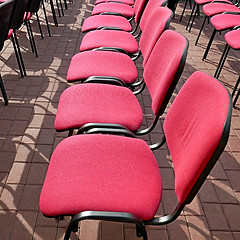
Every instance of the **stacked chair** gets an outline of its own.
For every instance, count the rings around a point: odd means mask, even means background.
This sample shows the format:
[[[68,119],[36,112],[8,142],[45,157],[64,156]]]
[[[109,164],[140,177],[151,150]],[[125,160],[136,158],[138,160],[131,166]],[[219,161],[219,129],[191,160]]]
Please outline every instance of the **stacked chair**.
[[[7,38],[9,34],[8,34],[10,27],[10,23],[12,15],[14,4],[14,0],[10,0],[8,1],[0,4],[0,50],[2,50],[3,49],[4,43]],[[8,100],[7,96],[3,82],[1,75],[0,76],[0,87],[5,104],[6,105],[8,104]]]
[[[229,136],[232,105],[231,96],[225,87],[217,80],[209,75],[199,71],[192,74],[181,89],[167,113],[163,126],[163,137],[161,142],[149,146],[137,136],[150,133],[156,125],[159,118],[165,111],[185,64],[188,46],[188,40],[182,35],[168,28],[173,13],[157,4],[152,9],[142,1],[141,8],[145,9],[136,22],[140,27],[140,39],[137,45],[129,30],[119,28],[115,23],[120,19],[127,22],[136,15],[135,9],[140,0],[135,1],[133,13],[128,10],[133,1],[127,0],[121,3],[98,0],[90,17],[84,21],[86,32],[98,28],[96,23],[92,28],[89,24],[102,17],[109,17],[108,25],[99,24],[103,30],[95,30],[86,34],[80,47],[81,52],[73,56],[68,70],[67,81],[79,83],[68,88],[61,94],[54,126],[58,132],[69,130],[69,136],[58,145],[52,155],[40,198],[40,210],[47,217],[73,216],[63,239],[68,240],[72,232],[78,231],[78,222],[88,219],[135,223],[137,236],[147,240],[146,225],[165,225],[175,220],[181,213],[185,205],[190,204],[224,149]],[[162,146],[166,142],[171,155],[175,173],[175,190],[178,202],[174,212],[160,218],[155,216],[160,204],[162,192],[162,183],[158,165],[152,151]],[[155,117],[151,126],[140,130],[143,119],[143,114],[136,96],[144,90],[146,85],[152,101],[151,107]],[[137,70],[133,61],[140,55],[139,50],[143,57],[143,80],[137,80]],[[135,51],[128,49],[132,43],[135,47]],[[149,0],[148,4],[153,4],[157,0]],[[94,15],[106,12],[110,15]],[[119,15],[116,9],[120,6]]]

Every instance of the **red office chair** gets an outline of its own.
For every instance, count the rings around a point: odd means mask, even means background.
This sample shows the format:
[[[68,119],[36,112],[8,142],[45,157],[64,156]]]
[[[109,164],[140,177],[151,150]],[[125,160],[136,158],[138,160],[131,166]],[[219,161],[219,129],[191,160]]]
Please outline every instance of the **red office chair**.
[[[80,51],[90,50],[101,47],[111,47],[115,49],[122,49],[127,52],[130,56],[134,56],[134,55],[138,50],[138,42],[132,34],[128,32],[117,30],[95,30],[87,33],[83,38],[80,47]],[[147,23],[149,18],[157,7],[160,7],[164,5],[166,1],[164,0],[158,1],[160,0],[149,0],[149,1],[145,9],[140,21],[140,30],[142,31],[144,27]],[[163,8],[159,14],[167,17],[171,13],[169,9]],[[151,25],[155,25],[154,21]],[[149,27],[151,26],[149,23]],[[139,54],[136,55],[139,56]]]
[[[206,20],[213,16],[217,14],[220,14],[224,12],[240,12],[240,11],[239,7],[237,7],[239,3],[238,3],[235,5],[228,3],[212,2],[214,3],[210,3],[203,6],[202,9],[205,15],[205,17],[203,21],[202,25],[200,29],[196,40],[195,45],[197,45],[199,39],[202,31],[204,27]],[[192,25],[191,23],[190,29],[189,32],[191,29]],[[193,24],[194,20],[194,18],[192,22]]]
[[[4,46],[4,43],[7,38],[10,27],[11,16],[13,11],[14,4],[14,0],[9,0],[5,2],[0,4],[0,50],[2,50]],[[8,100],[4,85],[1,75],[0,76],[0,87],[5,104],[6,105],[8,105]]]
[[[213,32],[210,38],[204,54],[202,59],[205,60],[206,58],[212,43],[215,35],[217,31],[220,31],[232,29],[240,24],[240,12],[226,12],[226,13],[214,15],[210,20],[210,21],[214,28]]]
[[[64,240],[69,239],[71,232],[77,229],[78,222],[87,219],[104,220],[108,221],[125,222],[136,224],[137,236],[147,240],[147,232],[145,226],[150,225],[164,225],[172,222],[179,216],[185,205],[191,203],[224,149],[228,140],[230,127],[232,105],[230,95],[223,85],[207,74],[200,72],[195,72],[186,82],[175,99],[166,116],[163,127],[166,140],[172,159],[175,175],[175,193],[179,202],[174,211],[167,215],[160,217],[155,216],[160,204],[162,192],[161,177],[156,159],[146,143],[140,139],[121,136],[98,134],[87,134],[77,135],[64,139],[56,148],[51,158],[48,170],[40,197],[40,210],[47,217],[72,216],[65,235]]]
[[[186,38],[177,32],[170,30],[165,30],[156,44],[144,68],[143,76],[145,84],[139,90],[143,90],[146,84],[152,99],[152,108],[155,118],[151,126],[147,129],[138,132],[138,130],[142,123],[143,115],[140,105],[136,97],[132,91],[122,85],[117,86],[108,84],[85,83],[72,86],[65,90],[60,97],[55,123],[55,127],[57,131],[64,131],[68,130],[71,135],[73,130],[79,128],[88,123],[110,123],[123,125],[138,135],[145,134],[151,131],[155,126],[159,118],[163,113],[171,96],[184,68],[188,46],[188,42]],[[114,53],[110,52],[109,57]],[[102,82],[104,82],[104,76]]]

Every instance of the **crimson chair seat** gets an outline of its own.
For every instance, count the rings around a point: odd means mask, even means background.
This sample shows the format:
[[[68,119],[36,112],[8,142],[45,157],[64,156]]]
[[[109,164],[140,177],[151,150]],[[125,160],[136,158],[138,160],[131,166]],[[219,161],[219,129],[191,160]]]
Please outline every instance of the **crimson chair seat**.
[[[13,34],[13,29],[10,29],[8,33],[7,39],[11,38],[11,37]]]
[[[80,51],[84,51],[100,47],[114,47],[121,48],[128,52],[129,53],[134,53],[138,51],[138,44],[136,40],[133,36],[133,35],[128,32],[112,30],[96,30],[88,33],[83,37],[80,48]]]
[[[60,98],[55,121],[55,126],[56,130],[61,131],[78,128],[87,123],[113,123],[122,124],[132,131],[136,130],[141,126],[143,119],[141,107],[136,97],[128,88],[105,84],[86,83],[69,87],[62,94]]]
[[[213,25],[215,29],[219,31],[222,30],[232,28],[238,25],[239,25],[240,21],[240,15],[232,14],[220,14],[213,16],[210,20],[212,25]]]
[[[235,6],[230,4],[220,3],[209,3],[211,4],[207,4],[202,7],[204,14],[208,16],[212,16],[218,14],[229,11],[231,12],[235,11],[233,12],[240,12],[240,9]]]
[[[225,40],[229,46],[233,47],[232,48],[237,50],[240,49],[240,31],[239,29],[237,30],[233,30],[225,34],[224,39],[225,37]]]
[[[117,52],[103,51],[87,51],[85,52],[81,52],[73,56],[71,61],[69,67],[67,75],[67,81],[70,82],[79,80],[86,79],[91,76],[108,76],[117,77],[127,83],[131,83],[137,80],[138,73],[136,67],[134,63],[128,55],[121,53]]]
[[[64,139],[56,148],[51,158],[48,170],[41,194],[40,201],[40,208],[42,213],[47,216],[68,215],[73,215],[83,211],[90,210],[122,212],[128,212],[136,215],[145,221],[153,218],[159,206],[161,197],[161,178],[158,166],[154,156],[152,152],[144,141],[139,139],[110,135],[92,134],[90,135],[77,135]]]
[[[134,1],[132,0],[122,0],[118,1],[120,0],[115,0],[117,2],[119,2],[130,5],[134,5]],[[114,0],[97,0],[95,1],[95,5],[96,5],[100,3],[103,3],[109,1],[113,1],[114,2]]]
[[[115,3],[112,2],[108,3],[103,3],[96,5],[93,9],[91,14],[94,15],[107,12],[111,12],[120,13],[124,15],[125,17],[130,18],[134,16],[134,11],[132,7],[126,4],[119,3]]]
[[[84,32],[96,29],[100,27],[116,27],[128,32],[132,30],[132,28],[130,22],[125,18],[120,16],[106,15],[93,15],[95,16],[88,17],[83,23],[82,28],[82,32]]]

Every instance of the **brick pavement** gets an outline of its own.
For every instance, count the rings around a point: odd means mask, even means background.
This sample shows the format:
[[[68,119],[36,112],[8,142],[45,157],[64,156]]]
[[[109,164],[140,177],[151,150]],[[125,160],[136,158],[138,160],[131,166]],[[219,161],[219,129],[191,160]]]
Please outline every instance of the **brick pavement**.
[[[25,26],[21,28],[18,34],[28,75],[21,80],[10,41],[6,42],[1,54],[0,68],[9,99],[9,105],[5,107],[0,97],[0,236],[1,240],[23,239],[46,240],[63,239],[64,232],[69,218],[60,221],[43,217],[38,208],[39,196],[46,172],[51,154],[58,143],[67,136],[67,133],[56,133],[53,125],[60,94],[68,85],[66,81],[66,74],[71,57],[78,52],[82,36],[80,31],[82,22],[90,13],[93,5],[88,1],[76,1],[68,5],[69,9],[64,11],[65,16],[58,18],[59,26],[55,28],[47,3],[47,7],[52,37],[48,37],[41,9],[40,16],[45,37],[41,39],[35,19],[33,23],[33,27],[39,56],[37,59],[31,52],[29,43],[27,39]],[[240,182],[240,100],[233,112],[230,138],[226,149],[197,196],[190,205],[186,206],[180,217],[174,222],[165,227],[148,227],[149,240],[161,239],[196,240],[206,239],[223,240],[240,240]],[[187,78],[196,70],[201,70],[213,75],[224,47],[223,35],[217,35],[206,61],[201,60],[204,51],[211,32],[211,26],[207,25],[197,46],[194,45],[202,17],[196,19],[192,32],[188,33],[185,29],[187,17],[191,13],[188,8],[181,24],[178,20],[184,3],[180,3],[177,9],[176,16],[171,23],[171,28],[181,33],[187,37],[190,43],[186,66],[171,102]],[[71,239],[92,240],[98,239],[107,240],[132,240],[137,239],[134,226],[126,224],[92,221],[81,222],[79,233],[72,235]],[[174,177],[170,159],[167,148],[163,148],[154,152],[160,167],[163,180],[163,199],[158,214],[169,213],[177,200],[174,194]],[[240,72],[240,53],[231,49],[229,55],[219,78],[231,92]],[[146,117],[145,126],[152,117],[149,94],[145,91],[139,98]],[[160,138],[163,116],[155,132],[143,138],[149,143],[153,143]],[[141,59],[137,63],[140,78],[142,73]]]

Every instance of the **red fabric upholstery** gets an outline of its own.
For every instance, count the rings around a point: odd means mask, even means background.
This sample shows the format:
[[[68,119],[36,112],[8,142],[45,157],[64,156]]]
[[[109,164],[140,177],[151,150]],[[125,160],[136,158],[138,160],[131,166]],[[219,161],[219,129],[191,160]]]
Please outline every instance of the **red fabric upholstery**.
[[[12,36],[13,32],[13,29],[10,29],[8,33],[7,39],[8,39]]]
[[[124,4],[133,5],[134,4],[134,1],[133,0],[120,0],[120,2],[124,3]],[[99,4],[100,3],[108,2],[109,0],[96,0],[95,5]],[[119,2],[119,0],[115,0],[116,2]],[[114,1],[114,0],[111,0],[111,1]]]
[[[140,39],[139,44],[144,60],[143,62],[143,66],[146,66],[145,65],[148,60],[150,54],[158,39],[165,29],[166,23],[170,20],[172,16],[172,12],[170,9],[163,7],[158,7],[153,10],[153,12],[151,16],[149,16],[147,24],[142,33],[142,35]]]
[[[221,3],[216,3],[218,2],[214,3],[207,4],[202,7],[203,11],[207,16],[211,16],[225,12],[229,11],[234,12],[232,11],[236,12],[240,12],[240,9],[235,6],[231,4]]]
[[[72,215],[86,210],[99,211],[104,211],[127,212],[134,214],[144,220],[150,220],[155,214],[159,206],[161,197],[161,177],[157,163],[152,152],[143,140],[119,136],[103,135],[96,135],[77,135],[64,139],[57,147],[52,155],[40,198],[40,209],[43,214],[47,216],[66,215]]]
[[[136,130],[142,125],[142,111],[139,102],[135,96],[128,88],[104,84],[96,84],[91,83],[87,84],[83,84],[72,86],[65,90],[62,94],[60,98],[55,121],[55,128],[60,131],[74,128],[78,128],[87,123],[119,123],[131,130]]]
[[[125,17],[129,18],[133,17],[134,13],[134,11],[132,7],[126,4],[119,3],[115,3],[111,2],[109,3],[102,3],[95,6],[92,11],[92,15],[94,15],[106,12],[111,12],[120,13],[124,15]]]
[[[81,44],[80,49],[80,51],[84,51],[100,47],[116,47],[121,48],[128,52],[129,53],[134,53],[138,51],[138,44],[136,40],[133,36],[133,35],[128,32],[113,30],[97,30],[89,32],[83,37]]]
[[[155,115],[157,114],[163,101],[175,75],[177,70],[184,51],[186,49],[187,41],[185,37],[178,33],[172,30],[167,30],[163,32],[163,33],[156,44],[153,50],[145,67],[143,75],[147,87],[149,91],[150,95],[152,99],[152,109]]]
[[[140,21],[140,29],[143,31],[148,21],[148,20],[155,8],[163,6],[165,6],[166,2],[166,0],[149,0],[147,4],[146,8],[145,8]]]
[[[239,29],[237,30],[233,30],[225,34],[225,37],[224,35],[225,40],[228,44],[229,45],[233,48],[237,50],[240,49],[240,31]]]
[[[223,30],[235,27],[235,26],[239,25],[240,21],[240,13],[239,15],[231,14],[220,14],[213,16],[210,20],[212,24],[216,29],[217,30]]]
[[[136,81],[137,77],[137,71],[136,67],[134,63],[128,55],[121,53],[117,52],[103,51],[88,51],[82,52],[77,54],[73,56],[68,70],[67,77],[67,81],[71,82],[78,80],[85,79],[91,76],[112,76],[117,77],[124,81],[124,82],[129,83]]]
[[[212,77],[202,72],[196,72],[191,75],[180,91],[170,108],[164,122],[164,130],[168,146],[173,162],[175,174],[175,188],[179,203],[183,203],[197,179],[200,175],[217,146],[222,135],[225,122],[228,111],[229,101],[229,96],[227,91],[224,86]]]
[[[29,21],[28,20],[30,19],[31,15],[31,13],[29,12],[27,13],[25,12],[23,20]]]
[[[104,27],[102,26],[109,27],[117,27],[125,31],[131,31],[132,29],[130,22],[125,18],[124,17],[108,15],[96,15],[94,16],[88,17],[84,22],[82,26],[82,32],[84,32],[96,29],[99,27]]]

